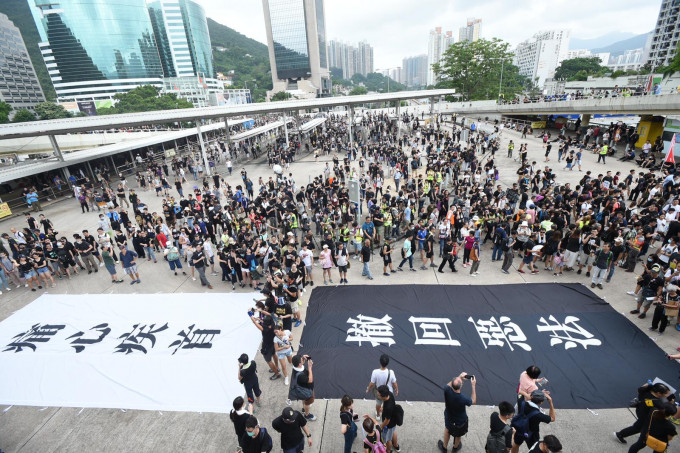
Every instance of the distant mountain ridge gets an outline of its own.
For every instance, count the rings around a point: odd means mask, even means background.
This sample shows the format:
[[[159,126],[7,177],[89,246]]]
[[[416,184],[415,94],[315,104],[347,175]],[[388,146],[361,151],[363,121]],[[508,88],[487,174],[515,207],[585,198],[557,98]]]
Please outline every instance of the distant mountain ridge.
[[[644,48],[649,35],[651,32],[643,34],[638,35],[624,40],[618,41],[607,46],[591,49],[592,53],[610,52],[612,56],[622,55],[624,51],[629,50],[640,48]]]
[[[630,32],[611,32],[596,38],[584,39],[571,37],[569,46],[570,50],[584,49],[593,50],[591,49],[606,47],[620,41],[634,37],[635,35]]]

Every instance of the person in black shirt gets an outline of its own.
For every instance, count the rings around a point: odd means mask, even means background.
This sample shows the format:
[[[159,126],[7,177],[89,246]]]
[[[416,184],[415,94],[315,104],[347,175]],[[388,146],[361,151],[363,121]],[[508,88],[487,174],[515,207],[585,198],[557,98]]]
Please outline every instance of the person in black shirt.
[[[238,379],[244,385],[248,401],[251,405],[256,400],[259,407],[261,404],[261,391],[259,387],[259,381],[257,376],[256,365],[256,361],[250,361],[247,354],[243,354],[238,358],[239,366]]]
[[[234,425],[235,433],[239,442],[246,433],[246,423],[253,413],[253,407],[251,402],[246,410],[245,400],[240,395],[233,400],[233,408],[230,414],[230,419]]]
[[[395,410],[396,404],[394,396],[387,385],[382,385],[377,389],[379,397],[383,402],[382,419],[380,426],[381,438],[386,447],[388,452],[391,452],[393,447],[396,452],[400,450],[397,437],[396,428]]]
[[[664,403],[668,402],[668,397],[672,395],[667,385],[660,383],[654,384],[646,384],[638,388],[638,393],[637,402],[635,409],[637,419],[632,425],[614,433],[615,436],[620,443],[627,444],[625,438],[637,434],[641,434],[638,443],[642,440],[642,446],[644,446],[644,441],[646,437],[646,431],[648,428],[649,418],[654,410],[661,409]]]
[[[195,245],[195,251],[192,256],[192,260],[194,267],[199,274],[200,279],[202,286],[207,286],[209,290],[213,288],[207,279],[205,275],[206,258],[202,246],[202,242],[200,242]]]
[[[345,441],[344,453],[352,453],[352,445],[357,436],[357,426],[355,422],[359,417],[353,413],[353,399],[348,395],[344,395],[341,401],[340,417],[341,425],[341,433],[344,435]]]
[[[254,416],[250,416],[246,421],[245,426],[245,433],[240,440],[240,446],[244,453],[270,453],[273,447],[271,436],[269,435],[264,427],[260,427],[257,420]]]
[[[251,314],[251,320],[256,327],[261,331],[262,337],[262,346],[260,351],[263,357],[270,368],[270,372],[274,374],[270,378],[270,380],[275,380],[281,377],[278,366],[278,360],[275,354],[275,350],[273,340],[275,335],[274,330],[275,323],[269,313],[264,312],[264,310],[258,310],[266,316],[262,319]]]
[[[308,440],[308,445],[312,447],[312,441],[311,434],[306,426],[307,420],[301,414],[290,407],[285,407],[281,415],[272,421],[272,428],[281,434],[281,447],[284,453],[298,453],[304,450],[304,443],[303,430]]]
[[[499,411],[491,413],[490,420],[490,431],[487,437],[486,448],[487,453],[505,453],[512,445],[512,428],[508,425],[508,421],[511,420],[514,414],[514,409],[512,404],[504,401],[499,404]]]

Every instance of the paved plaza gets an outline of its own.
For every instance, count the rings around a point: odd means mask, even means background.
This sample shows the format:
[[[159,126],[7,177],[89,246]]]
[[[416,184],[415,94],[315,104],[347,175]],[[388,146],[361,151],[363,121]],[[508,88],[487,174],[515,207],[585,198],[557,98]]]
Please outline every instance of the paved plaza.
[[[147,411],[108,409],[1,406],[0,411],[0,448],[6,452],[149,452],[172,451],[199,452],[236,452],[236,437],[228,414]],[[501,272],[499,262],[491,262],[491,245],[487,243],[483,248],[479,277],[473,279],[463,267],[456,273],[438,274],[435,268],[401,273],[386,278],[378,269],[381,265],[377,252],[371,265],[375,279],[371,281],[361,276],[361,265],[355,265],[348,271],[349,285],[429,284],[456,285],[526,284],[557,282],[581,283],[590,287],[590,278],[570,272],[559,278],[546,271],[533,275],[512,271],[508,276]],[[556,434],[567,452],[627,452],[627,447],[616,442],[611,433],[633,423],[634,415],[626,408],[607,410],[560,410],[560,388],[551,388],[557,415],[556,423],[541,427],[541,434]],[[189,277],[174,276],[165,262],[140,261],[141,285],[113,285],[105,271],[90,275],[84,273],[70,280],[59,280],[56,287],[39,291],[62,294],[119,294],[122,299],[129,294],[182,293],[192,294],[207,291]],[[401,402],[405,410],[405,423],[398,430],[402,452],[437,452],[437,440],[443,436],[443,394],[441,403]],[[551,162],[545,164],[542,141],[531,136],[521,140],[519,133],[505,129],[496,161],[504,188],[516,181],[517,162],[505,157],[509,139],[516,143],[515,155],[521,143],[528,143],[529,161],[537,161],[537,169],[549,164],[560,182],[569,182],[575,188],[584,172],[566,170],[557,161],[556,146],[552,150]],[[344,443],[339,420],[340,401],[318,399],[311,408],[318,420],[308,423],[314,443],[311,452],[342,452]],[[60,234],[68,236],[83,229],[97,230],[97,212],[81,214],[78,202],[71,198],[46,206],[45,213]],[[617,270],[612,282],[594,291],[647,335],[651,319],[640,320],[628,314],[634,305],[634,299],[625,293],[635,287],[635,275]],[[255,413],[261,425],[266,427],[274,440],[274,451],[279,451],[279,435],[271,429],[271,422],[287,404],[283,380],[270,381],[266,372],[260,372],[260,382],[263,393],[263,404]],[[463,441],[463,452],[483,452],[489,426],[489,417],[494,407],[474,406],[468,410],[470,431]],[[320,174],[329,156],[322,156],[317,163],[312,155],[304,154],[285,171],[292,173],[297,186],[306,185],[310,178]],[[42,294],[19,288],[0,295],[0,319],[4,320]],[[606,165],[596,164],[597,156],[586,152],[583,157],[583,171],[592,170],[594,176],[607,170],[620,171],[623,178],[634,165],[609,158]],[[655,332],[652,337],[664,352],[672,352],[679,345],[680,333],[671,326],[663,336]],[[273,173],[263,160],[243,164],[254,183],[261,175],[266,181]],[[371,395],[354,395],[354,413],[376,415]],[[161,198],[151,191],[139,191],[140,199],[152,210],[161,211]],[[463,371],[477,374],[479,387],[484,387],[483,370],[463,370],[455,363],[431,364],[449,368],[452,377]],[[228,305],[232,285],[220,282],[220,276],[208,276],[216,292],[221,292]],[[26,226],[23,215],[0,221],[0,232]],[[240,166],[234,165],[234,174],[229,177],[223,164],[216,168],[233,187],[240,183]],[[312,290],[309,286],[304,296],[303,316]],[[260,371],[267,368],[260,354],[256,358]],[[360,436],[354,443],[354,451],[362,451]],[[513,388],[508,388],[507,400],[513,401]],[[297,342],[304,326],[294,330]],[[369,382],[371,370],[367,368],[364,379]],[[658,350],[658,361],[666,360],[662,352]],[[192,186],[190,176],[184,190]],[[321,269],[316,267],[315,276],[320,277]],[[635,388],[630,388],[630,397],[635,396]],[[462,392],[470,394],[467,383]],[[515,269],[521,260],[515,259]],[[651,379],[655,370],[649,370]]]

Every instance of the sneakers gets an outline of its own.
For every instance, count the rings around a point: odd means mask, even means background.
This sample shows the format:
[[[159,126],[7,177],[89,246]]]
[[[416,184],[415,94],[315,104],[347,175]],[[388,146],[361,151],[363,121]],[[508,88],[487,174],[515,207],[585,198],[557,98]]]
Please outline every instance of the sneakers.
[[[410,271],[414,272],[418,271],[416,269],[412,268],[410,268]]]
[[[315,421],[318,419],[312,414],[310,413],[305,415],[305,419],[309,421]]]
[[[596,283],[591,283],[590,287],[593,288],[597,287],[596,286]]]
[[[270,380],[276,380],[280,378],[281,378],[281,374],[279,373],[278,373],[274,374],[274,375],[270,377]]]
[[[502,272],[506,274],[510,274],[510,272],[504,269],[501,269]]]
[[[441,452],[445,453],[447,452],[447,448],[444,445],[442,439],[438,440],[437,446]]]
[[[400,267],[397,268],[398,271],[402,271],[403,273],[403,269]]]
[[[301,321],[299,320],[297,320],[294,325],[294,327],[299,327],[301,323]]]
[[[638,295],[633,291],[627,291],[626,295],[627,294],[635,297],[636,296]]]
[[[579,275],[583,272],[582,271],[580,268],[577,272],[578,276]]]
[[[642,319],[646,318],[646,314],[644,313],[642,313],[638,315],[639,320],[640,319]]]
[[[536,270],[531,271],[531,274],[534,275],[539,273],[539,271],[535,269]]]
[[[630,311],[630,314],[638,314],[641,312],[637,309],[633,309],[635,310]]]
[[[386,272],[382,275],[386,276],[390,276],[391,274]]]
[[[597,284],[597,286],[599,289],[603,289],[603,285],[601,284]]]
[[[591,275],[589,271],[587,272],[586,273],[586,277],[590,277]]]
[[[289,378],[287,375],[284,380],[284,385],[288,386],[289,384]]]
[[[615,437],[619,442],[623,444],[627,444],[627,442],[624,437],[619,434],[618,432],[615,432],[613,433]]]
[[[521,269],[518,269],[518,272],[522,274],[526,273]]]

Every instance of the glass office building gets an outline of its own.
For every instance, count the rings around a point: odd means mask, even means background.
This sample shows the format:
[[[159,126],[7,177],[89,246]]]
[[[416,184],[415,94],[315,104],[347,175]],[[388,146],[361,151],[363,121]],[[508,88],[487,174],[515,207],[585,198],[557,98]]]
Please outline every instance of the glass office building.
[[[145,0],[28,0],[41,39],[39,45],[59,100],[64,101],[107,99],[118,93],[126,92],[140,85],[151,84],[162,87],[163,70]]]
[[[313,97],[331,95],[331,81],[329,72],[325,26],[324,0],[263,0],[263,5],[272,71],[273,89],[268,95],[281,91],[290,91],[297,97]]]
[[[148,4],[149,11],[165,77],[185,77],[200,76],[210,78],[214,76],[211,42],[205,13],[202,7],[196,3],[188,0],[158,0]]]
[[[269,5],[271,24],[271,31],[273,42],[277,74],[281,79],[306,78],[311,74],[311,67],[309,53],[304,0],[269,0]]]
[[[20,31],[6,15],[0,13],[0,101],[9,104],[13,109],[10,116],[20,109],[27,109],[32,111],[35,105],[46,100],[45,99]]]

